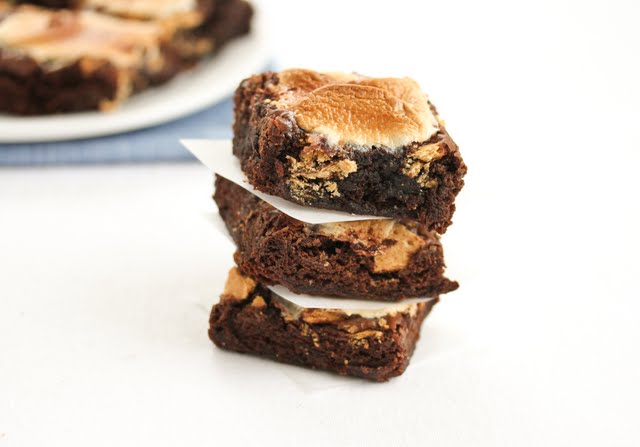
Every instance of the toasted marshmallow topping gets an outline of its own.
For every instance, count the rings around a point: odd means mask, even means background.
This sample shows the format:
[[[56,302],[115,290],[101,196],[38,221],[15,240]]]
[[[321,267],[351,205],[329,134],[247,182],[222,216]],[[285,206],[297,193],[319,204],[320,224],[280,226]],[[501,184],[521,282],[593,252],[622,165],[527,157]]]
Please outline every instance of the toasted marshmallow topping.
[[[122,68],[135,67],[143,62],[153,63],[154,58],[159,56],[159,45],[166,31],[165,27],[158,23],[123,19],[109,16],[90,11],[71,11],[67,10],[53,11],[35,7],[26,6],[17,8],[0,23],[0,45],[23,52],[41,62],[51,60],[59,62],[71,61],[87,57],[98,59],[105,59]]]
[[[87,7],[101,10],[113,14],[130,17],[143,18],[162,18],[193,12],[197,9],[197,0],[85,0],[83,4]]]
[[[416,82],[408,78],[366,78],[356,74],[338,73],[320,73],[308,70],[294,69],[280,72],[278,88],[280,95],[279,104],[291,110],[299,126],[306,131],[322,135],[332,144],[350,144],[366,146],[383,146],[391,148],[404,146],[414,142],[423,142],[428,140],[439,130],[439,124],[429,105],[427,96],[423,93]]]

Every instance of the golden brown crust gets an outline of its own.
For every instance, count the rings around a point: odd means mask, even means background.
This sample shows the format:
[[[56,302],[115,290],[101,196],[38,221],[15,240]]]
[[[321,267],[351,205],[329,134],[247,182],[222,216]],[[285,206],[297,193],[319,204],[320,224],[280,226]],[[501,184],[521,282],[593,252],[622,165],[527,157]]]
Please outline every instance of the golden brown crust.
[[[329,74],[322,73],[306,69],[288,69],[280,72],[279,75],[279,84],[282,88],[293,92],[292,97],[309,93],[319,88],[336,82],[334,77]]]
[[[330,236],[337,240],[343,240],[355,244],[362,245],[363,250],[375,250],[374,261],[374,273],[380,273],[396,271],[406,267],[414,253],[424,246],[425,242],[416,232],[397,220],[379,219],[325,224],[317,226],[318,233]]]
[[[230,271],[228,275],[223,294],[224,299],[241,300],[247,299],[256,286],[256,282],[250,277],[242,275],[236,267],[233,267]]]
[[[279,98],[278,103],[292,111],[299,126],[306,131],[325,136],[331,144],[343,144],[348,143],[369,146],[378,145],[390,147],[398,147],[414,142],[426,141],[437,132],[440,126],[429,105],[428,99],[414,80],[407,78],[367,78],[356,74],[340,73],[321,73],[310,70],[292,69],[279,73]]]
[[[437,143],[430,144],[416,145],[409,148],[402,172],[408,177],[416,180],[423,188],[432,188],[438,185],[435,179],[430,178],[429,174],[431,163],[439,159],[444,156],[445,152],[441,145]]]

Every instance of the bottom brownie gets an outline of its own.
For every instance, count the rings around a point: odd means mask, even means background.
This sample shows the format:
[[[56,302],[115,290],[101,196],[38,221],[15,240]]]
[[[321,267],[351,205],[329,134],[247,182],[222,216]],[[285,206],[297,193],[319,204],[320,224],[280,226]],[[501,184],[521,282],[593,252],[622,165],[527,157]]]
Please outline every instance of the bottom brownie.
[[[244,275],[234,267],[230,272],[220,302],[213,307],[210,318],[209,338],[220,348],[272,358],[280,362],[325,370],[376,381],[385,381],[403,373],[407,367],[419,336],[421,324],[438,300],[410,304],[396,303],[384,309],[372,311],[303,308],[282,298],[263,285]]]

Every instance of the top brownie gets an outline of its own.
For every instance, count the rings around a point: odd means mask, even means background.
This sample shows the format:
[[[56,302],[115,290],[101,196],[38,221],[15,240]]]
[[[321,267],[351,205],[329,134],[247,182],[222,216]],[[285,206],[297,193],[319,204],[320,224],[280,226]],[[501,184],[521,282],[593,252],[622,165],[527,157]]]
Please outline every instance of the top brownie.
[[[243,80],[236,92],[233,148],[250,183],[259,190],[300,204],[354,213],[416,220],[441,233],[449,226],[455,208],[454,200],[463,185],[466,168],[456,145],[447,132],[435,109],[415,81],[408,78],[370,78],[355,74],[339,73],[321,73],[299,68],[278,72],[266,72]]]

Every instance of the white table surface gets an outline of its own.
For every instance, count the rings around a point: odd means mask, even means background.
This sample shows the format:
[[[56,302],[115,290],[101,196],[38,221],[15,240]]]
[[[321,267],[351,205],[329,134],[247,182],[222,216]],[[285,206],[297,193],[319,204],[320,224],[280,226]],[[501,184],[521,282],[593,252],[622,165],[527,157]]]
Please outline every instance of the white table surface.
[[[274,39],[280,64],[415,76],[432,95],[469,165],[466,187],[459,197],[455,221],[443,240],[450,276],[459,280],[462,288],[444,298],[426,322],[414,363],[404,375],[385,384],[371,384],[216,350],[206,336],[208,312],[222,288],[234,247],[212,225],[211,174],[199,164],[119,166],[0,170],[0,446],[230,445],[477,446],[636,446],[640,444],[640,294],[638,168],[640,161],[637,2],[546,2],[525,9],[510,2],[438,2],[422,10],[407,9],[409,2],[362,8],[328,0],[312,20],[284,20],[296,9],[286,2],[273,5]]]

